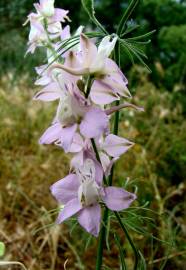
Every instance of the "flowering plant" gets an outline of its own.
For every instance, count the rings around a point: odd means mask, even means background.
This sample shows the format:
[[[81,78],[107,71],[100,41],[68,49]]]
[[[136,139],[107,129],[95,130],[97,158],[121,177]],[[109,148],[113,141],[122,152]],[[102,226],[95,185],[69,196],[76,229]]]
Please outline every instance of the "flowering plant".
[[[46,51],[48,63],[36,68],[38,78],[35,83],[43,88],[34,96],[34,100],[40,100],[46,102],[58,101],[57,109],[52,122],[39,140],[39,144],[56,144],[59,148],[72,155],[69,175],[53,184],[50,189],[52,194],[61,206],[56,223],[61,223],[73,216],[77,217],[79,224],[90,234],[96,237],[100,235],[96,268],[101,270],[103,253],[103,244],[107,228],[108,212],[112,211],[126,234],[130,243],[132,241],[122,221],[118,212],[128,208],[137,198],[136,194],[119,187],[112,186],[115,162],[135,144],[126,138],[118,137],[119,111],[126,108],[143,111],[143,108],[137,106],[130,102],[132,96],[128,88],[128,82],[120,67],[120,46],[124,47],[129,55],[134,55],[143,62],[143,53],[137,48],[137,44],[151,33],[133,38],[126,38],[127,33],[131,32],[135,29],[127,26],[126,22],[139,1],[132,0],[129,6],[121,20],[116,33],[110,35],[95,17],[93,1],[87,0],[81,2],[99,31],[86,33],[83,26],[79,27],[74,35],[70,34],[70,25],[63,26],[64,23],[69,23],[68,11],[54,7],[54,0],[41,0],[35,5],[36,13],[29,14],[26,23],[30,22],[30,32],[27,53],[34,53],[37,47],[43,47]],[[136,258],[135,267],[138,263],[138,252],[132,244]],[[110,123],[115,113],[114,128],[112,133]],[[91,39],[96,37],[96,43]],[[104,213],[102,218],[102,208]]]

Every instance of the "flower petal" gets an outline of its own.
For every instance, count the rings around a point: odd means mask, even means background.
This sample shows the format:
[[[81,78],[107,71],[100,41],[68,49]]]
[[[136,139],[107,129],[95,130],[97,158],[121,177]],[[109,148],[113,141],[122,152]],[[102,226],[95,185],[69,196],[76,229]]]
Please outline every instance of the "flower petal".
[[[43,75],[43,76],[35,81],[35,85],[44,85],[42,86],[49,84],[51,82],[51,78],[46,75]]]
[[[103,38],[99,45],[98,49],[98,53],[100,54],[104,54],[106,56],[104,57],[109,57],[109,56],[113,50],[117,41],[117,37],[114,37],[111,41],[111,36],[107,36]]]
[[[61,223],[69,218],[80,211],[82,208],[82,206],[79,201],[78,198],[74,198],[76,199],[73,199],[67,203],[63,209],[59,214],[57,220],[58,225],[60,223]]]
[[[108,177],[110,175],[111,171],[112,168],[114,164],[119,158],[120,157],[114,157],[116,158],[112,158],[109,164],[109,166],[108,166],[106,171],[105,172],[105,176]]]
[[[100,150],[99,154],[101,162],[104,172],[106,171],[110,163],[110,159],[108,155],[101,151]]]
[[[65,22],[66,17],[67,19],[67,14],[70,12],[67,10],[62,9],[58,8],[55,8],[54,10],[54,14],[51,19],[52,22]]]
[[[78,217],[78,221],[83,228],[89,233],[95,236],[96,237],[99,235],[101,218],[101,208],[99,204],[91,206],[90,206],[83,209],[79,212]]]
[[[71,168],[75,168],[81,166],[83,166],[84,160],[84,158],[83,151],[78,152],[80,153],[75,154],[71,160],[71,164],[70,162],[71,166]]]
[[[126,139],[115,135],[113,134],[109,134],[106,138],[104,144],[103,142],[102,148],[107,154],[113,157],[118,157],[128,151],[128,150],[135,144]]]
[[[105,83],[100,80],[95,80],[92,86],[90,94],[91,100],[96,104],[100,105],[104,105],[112,103],[114,101],[119,100],[119,96],[116,93],[109,85]]]
[[[95,168],[95,180],[98,185],[101,185],[103,180],[103,169],[100,163],[96,160],[94,160]]]
[[[62,41],[63,40],[70,38],[70,26],[68,25],[64,27],[62,31],[60,36]]]
[[[120,211],[129,207],[132,202],[136,199],[136,195],[132,193],[128,192],[122,188],[112,187],[108,187],[104,188],[104,195],[102,195],[102,198],[108,208],[114,211]]]
[[[60,134],[60,143],[57,145],[59,145],[63,148],[65,152],[69,152],[70,150],[71,145],[72,145],[74,134],[76,133],[77,125],[78,124],[73,124],[75,125],[72,125],[68,127],[63,128]]]
[[[73,153],[77,153],[81,151],[83,149],[84,143],[82,136],[78,133],[75,133],[73,139],[69,152]]]
[[[55,123],[46,130],[39,140],[39,143],[42,144],[50,144],[54,142],[59,139],[60,136],[62,131],[62,127],[60,123]]]
[[[112,59],[108,58],[106,58],[105,63],[105,75],[112,74],[118,72],[119,68],[117,64]]]
[[[77,193],[79,186],[79,182],[76,175],[74,174],[69,174],[69,175],[53,184],[50,188],[52,194],[56,199],[59,203],[64,204],[68,203],[70,201],[75,198],[77,198]]]
[[[76,53],[74,51],[70,51],[67,53],[67,57],[65,59],[65,66],[69,67],[70,68],[76,69],[76,68],[78,69],[81,64],[79,61],[79,60]]]
[[[43,65],[35,67],[35,70],[37,74],[41,76],[47,68],[47,64]]]
[[[103,82],[111,86],[114,91],[121,96],[129,98],[131,98],[131,95],[127,87],[127,81],[123,74],[122,74],[119,69],[118,72],[113,73],[112,75],[106,76],[102,79]]]
[[[82,53],[83,66],[86,68],[90,67],[90,66],[95,59],[97,55],[97,49],[96,45],[92,42],[83,34],[81,34],[80,37],[80,45]]]
[[[51,83],[44,88],[35,95],[33,99],[36,100],[49,101],[53,101],[60,98],[62,94],[60,90],[59,86],[56,82],[52,82],[54,83]]]
[[[39,11],[41,12],[43,16],[49,17],[53,15],[54,13],[54,0],[40,0],[40,7]]]
[[[107,132],[108,130],[108,117],[105,113],[105,112],[98,108],[92,108],[86,113],[80,125],[80,131],[82,135],[88,138],[93,138],[100,137],[102,134]]]
[[[61,69],[73,75],[83,75],[89,73],[89,69],[87,68],[71,68],[61,64],[53,64],[49,70],[50,70],[50,72],[54,69]]]
[[[104,173],[106,177],[109,176],[113,165],[118,159],[118,157],[110,159],[107,154],[103,153],[104,152],[99,152],[100,157],[102,165],[104,172]]]

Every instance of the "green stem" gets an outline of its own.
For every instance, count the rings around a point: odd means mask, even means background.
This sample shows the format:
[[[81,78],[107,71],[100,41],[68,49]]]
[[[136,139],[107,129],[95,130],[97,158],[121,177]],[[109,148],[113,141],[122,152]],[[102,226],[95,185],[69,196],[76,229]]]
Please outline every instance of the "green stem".
[[[108,208],[105,208],[104,210],[103,219],[103,223],[100,233],[98,244],[97,254],[96,263],[96,270],[101,270],[102,266],[103,256],[103,248],[104,248],[103,246],[105,241],[106,235],[106,227],[108,226],[106,226],[108,219],[108,212],[109,212]]]
[[[97,149],[96,143],[95,143],[94,139],[91,139],[91,141],[94,151],[96,155],[96,159],[98,160],[102,167],[102,165],[101,161],[98,150]],[[103,180],[105,185],[107,185],[107,181],[105,176],[103,173]]]
[[[108,208],[106,208],[104,209],[103,220],[103,224],[100,233],[98,244],[97,254],[96,263],[96,270],[100,270],[102,266],[103,256],[103,246],[105,241],[106,235],[106,231],[108,219],[108,215],[109,211]],[[101,164],[101,162],[98,150],[97,149],[96,143],[95,143],[94,139],[91,139],[91,141],[94,151],[96,155],[96,157],[100,164]],[[105,185],[107,185],[107,181],[105,175],[103,175],[103,180]]]
[[[48,46],[46,47],[52,51],[52,53],[49,57],[49,58],[53,56],[57,59],[58,57],[58,55],[52,45],[52,41],[49,35],[49,33],[47,29],[47,22],[45,18],[44,23],[44,28],[47,35],[48,42],[47,40],[48,44],[45,46]]]
[[[130,236],[127,229],[126,228],[122,221],[118,212],[114,211],[114,213],[120,225],[120,226],[125,234],[133,250],[135,258],[134,270],[137,270],[139,259],[139,255],[138,251],[133,242],[133,241]]]
[[[89,75],[91,76],[88,76],[85,88],[85,98],[88,98],[90,93],[91,87],[94,79],[93,76]]]

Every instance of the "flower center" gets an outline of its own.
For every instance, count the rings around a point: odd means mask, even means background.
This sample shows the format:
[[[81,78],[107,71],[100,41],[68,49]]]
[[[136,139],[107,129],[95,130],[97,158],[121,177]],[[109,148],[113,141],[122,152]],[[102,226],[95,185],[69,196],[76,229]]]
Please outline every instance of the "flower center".
[[[60,100],[60,102],[57,112],[57,118],[63,126],[67,126],[72,124],[76,122],[76,119],[71,106],[70,105],[70,101],[68,96],[65,96],[64,98]]]
[[[80,182],[80,186],[78,192],[78,196],[79,200],[83,207],[84,206],[89,206],[93,205],[98,202],[99,198],[99,187],[96,182],[95,179],[95,169],[94,162],[90,159],[86,159],[85,163],[84,164],[81,168],[78,168],[76,172],[78,176]]]

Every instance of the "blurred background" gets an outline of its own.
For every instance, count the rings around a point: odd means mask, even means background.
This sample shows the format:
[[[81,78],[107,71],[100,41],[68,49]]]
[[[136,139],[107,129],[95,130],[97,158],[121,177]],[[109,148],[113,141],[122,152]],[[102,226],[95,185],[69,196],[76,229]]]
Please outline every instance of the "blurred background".
[[[121,158],[117,165],[114,183],[128,183],[129,189],[135,187],[138,193],[138,202],[131,211],[123,214],[124,220],[136,244],[144,255],[148,269],[186,270],[186,219],[185,215],[186,205],[185,201],[186,157],[186,6],[186,0],[143,0],[133,15],[129,24],[137,23],[141,25],[140,29],[136,31],[135,36],[157,29],[151,38],[152,42],[144,49],[148,57],[147,63],[152,71],[152,74],[136,60],[133,66],[127,54],[122,51],[122,69],[129,81],[129,87],[134,97],[134,102],[145,108],[145,113],[138,113],[131,111],[124,111],[121,115],[120,134],[136,143],[135,147]],[[32,97],[38,89],[34,86],[35,74],[34,67],[44,63],[43,53],[38,50],[36,54],[24,57],[29,30],[29,26],[22,26],[27,16],[33,9],[33,0],[0,0],[0,138],[0,241],[5,243],[6,249],[3,260],[16,260],[24,263],[28,270],[45,270],[62,269],[65,262],[67,269],[94,269],[96,248],[97,242],[82,231],[73,220],[61,226],[53,226],[56,214],[49,211],[57,207],[49,191],[49,186],[68,172],[70,156],[66,155],[55,146],[40,146],[36,143],[41,134],[48,126],[54,115],[55,105],[33,102]],[[103,23],[110,33],[114,32],[121,15],[130,1],[124,0],[95,0],[97,18]],[[70,11],[69,15],[72,21],[71,26],[72,32],[80,25],[86,25],[90,21],[81,6],[80,0],[56,0],[56,7],[61,7]],[[118,247],[110,234],[110,250],[105,251],[104,269],[119,269]],[[125,249],[125,257],[130,270],[133,263],[132,252],[122,232],[118,228],[118,234]],[[113,220],[112,226],[118,227]],[[94,28],[90,23],[89,27]]]

